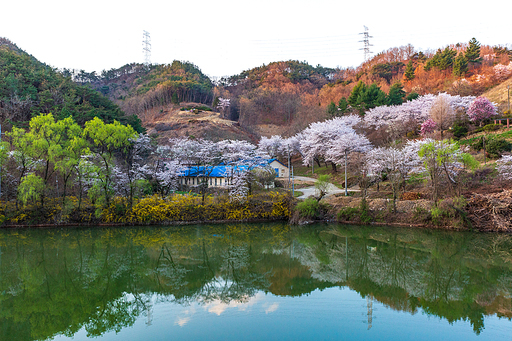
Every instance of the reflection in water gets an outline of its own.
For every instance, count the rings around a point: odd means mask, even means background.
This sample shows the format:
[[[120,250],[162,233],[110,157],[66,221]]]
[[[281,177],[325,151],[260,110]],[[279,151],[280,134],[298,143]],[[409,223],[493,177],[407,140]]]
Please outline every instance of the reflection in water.
[[[186,307],[174,323],[179,326],[186,326],[197,309],[203,309],[220,316],[228,309],[243,310],[261,300],[266,293],[289,297],[301,296],[319,289],[347,286],[366,299],[366,321],[369,330],[374,322],[373,304],[377,301],[395,310],[414,314],[420,311],[445,319],[451,323],[458,320],[469,321],[478,335],[484,329],[484,317],[493,314],[510,319],[512,315],[511,297],[512,281],[512,238],[507,235],[489,235],[391,228],[331,226],[292,228],[280,224],[263,225],[229,225],[173,227],[59,230],[6,230],[0,232],[0,339],[43,340],[59,335],[72,336],[83,328],[89,337],[99,336],[111,331],[119,332],[142,316],[151,325],[154,306],[164,301]],[[279,303],[269,303],[264,308],[265,315],[279,311]]]

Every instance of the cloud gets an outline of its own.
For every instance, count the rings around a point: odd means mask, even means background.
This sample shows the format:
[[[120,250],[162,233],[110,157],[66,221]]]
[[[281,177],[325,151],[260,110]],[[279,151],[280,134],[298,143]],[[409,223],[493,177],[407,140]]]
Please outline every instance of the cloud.
[[[184,318],[178,318],[178,321],[175,322],[175,325],[180,325],[178,326],[182,327],[187,324],[190,320],[190,317],[186,317]]]
[[[274,303],[264,311],[266,312],[264,313],[268,314],[273,312],[277,310],[279,306],[279,304],[278,303]]]

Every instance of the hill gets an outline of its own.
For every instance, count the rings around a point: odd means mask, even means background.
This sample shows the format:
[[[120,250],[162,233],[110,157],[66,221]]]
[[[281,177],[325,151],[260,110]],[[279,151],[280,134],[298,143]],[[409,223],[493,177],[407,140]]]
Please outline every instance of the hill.
[[[156,134],[160,142],[164,142],[171,138],[184,136],[199,137],[215,141],[225,139],[246,140],[257,144],[259,136],[248,130],[243,128],[236,122],[223,118],[221,113],[213,111],[210,107],[194,103],[181,103],[181,106],[170,104],[147,110],[141,116],[142,122],[147,131],[151,135]]]
[[[80,125],[96,116],[108,123],[117,120],[124,124],[129,124],[139,132],[143,131],[140,121],[136,115],[125,115],[119,107],[107,98],[87,86],[79,85],[55,69],[39,61],[4,38],[0,38],[0,120],[8,129],[9,124],[25,125],[33,116],[43,113],[53,113],[58,119],[72,116]]]

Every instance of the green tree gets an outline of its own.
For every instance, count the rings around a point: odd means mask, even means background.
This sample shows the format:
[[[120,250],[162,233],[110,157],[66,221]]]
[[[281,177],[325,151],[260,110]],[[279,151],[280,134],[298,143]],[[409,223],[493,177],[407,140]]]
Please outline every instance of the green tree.
[[[446,70],[452,67],[453,65],[454,59],[457,54],[456,50],[454,50],[448,47],[446,47],[443,51],[440,58],[439,63],[437,66],[440,70]]]
[[[418,98],[419,96],[420,95],[416,92],[412,92],[408,94],[405,99],[407,100],[405,101],[410,101]]]
[[[469,41],[469,45],[467,49],[466,48],[465,56],[467,59],[468,63],[475,64],[479,63],[483,60],[480,56],[480,43],[474,38],[473,38]]]
[[[360,103],[358,100],[359,98],[366,90],[367,89],[366,84],[361,81],[359,81],[354,87],[351,92],[347,100],[348,104],[350,104],[353,108],[358,107]]]
[[[114,157],[115,153],[126,150],[131,144],[130,140],[136,138],[137,134],[131,126],[124,126],[116,121],[110,124],[106,124],[100,119],[96,117],[92,120],[86,122],[84,130],[84,136],[88,139],[92,153],[96,156],[98,163],[96,169],[97,181],[97,185],[93,192],[97,194],[101,204],[109,205],[111,197],[113,193],[113,177]]]
[[[406,94],[401,83],[399,82],[395,82],[391,87],[389,91],[389,93],[387,97],[387,104],[390,105],[399,105],[403,103],[404,99],[404,98]]]
[[[32,173],[31,173],[23,178],[18,188],[18,198],[25,206],[29,200],[36,201],[40,201],[43,195],[46,185],[45,187],[44,179]]]
[[[407,81],[410,81],[414,79],[415,77],[415,68],[414,68],[412,60],[409,60],[405,70],[404,77]]]
[[[455,58],[453,68],[453,74],[456,76],[461,77],[465,76],[468,70],[468,60],[465,55],[461,53]]]
[[[338,109],[342,115],[347,113],[349,109],[349,105],[346,98],[344,97],[343,97],[339,100],[338,105]]]
[[[337,115],[337,107],[336,105],[332,100],[329,105],[328,105],[326,110],[328,115],[332,117],[336,117]]]

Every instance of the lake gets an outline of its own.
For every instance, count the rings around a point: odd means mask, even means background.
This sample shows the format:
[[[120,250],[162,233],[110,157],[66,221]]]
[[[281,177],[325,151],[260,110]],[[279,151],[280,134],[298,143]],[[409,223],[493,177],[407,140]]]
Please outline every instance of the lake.
[[[106,228],[0,230],[0,340],[161,340],[484,340],[508,340],[512,338],[512,235],[414,229],[320,224],[300,227],[277,223],[263,224],[243,224]]]

